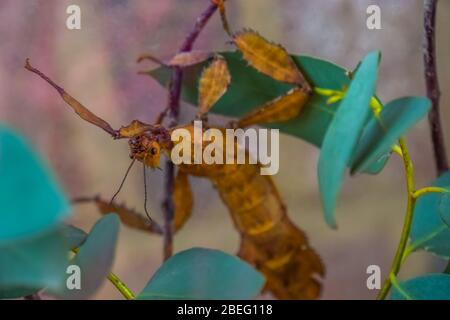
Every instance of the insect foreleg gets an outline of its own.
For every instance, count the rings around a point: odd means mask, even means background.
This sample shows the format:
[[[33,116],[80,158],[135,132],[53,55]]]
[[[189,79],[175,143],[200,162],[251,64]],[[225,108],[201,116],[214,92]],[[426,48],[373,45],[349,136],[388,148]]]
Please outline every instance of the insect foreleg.
[[[115,138],[119,138],[120,136],[118,132],[111,127],[109,123],[97,116],[79,102],[74,98],[67,93],[63,88],[58,85],[46,75],[39,70],[31,66],[28,58],[25,64],[25,68],[31,72],[35,73],[43,79],[48,83],[60,94],[62,98],[80,117],[86,121],[99,127],[108,133]]]
[[[114,213],[118,214],[119,218],[123,224],[134,229],[149,232],[149,233],[161,235],[162,233],[162,228],[154,221],[150,222],[145,216],[139,213],[132,209],[128,208],[123,204],[118,204],[115,202],[108,201],[103,199],[99,196],[94,197],[78,198],[73,200],[72,203],[76,204],[79,203],[94,203],[98,209],[101,214],[105,214]]]

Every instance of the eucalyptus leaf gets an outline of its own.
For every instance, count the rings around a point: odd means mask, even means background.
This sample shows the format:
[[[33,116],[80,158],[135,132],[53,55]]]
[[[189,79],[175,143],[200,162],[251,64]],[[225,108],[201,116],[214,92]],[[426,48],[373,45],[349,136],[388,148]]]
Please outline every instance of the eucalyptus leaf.
[[[11,287],[0,287],[0,299],[15,299],[23,297],[37,293],[40,289],[23,287],[17,286],[13,286]]]
[[[450,300],[450,275],[446,274],[428,274],[423,276],[417,277],[400,283],[396,286],[392,286],[392,292],[390,298],[393,300]]]
[[[404,97],[390,102],[383,107],[379,119],[373,118],[366,126],[359,142],[353,158],[351,172],[354,173],[366,170],[387,156],[390,152],[392,147],[398,140],[403,135],[412,127],[426,115],[430,107],[430,101],[424,97]]]
[[[52,229],[60,222],[70,214],[70,207],[68,201],[43,162],[23,138],[18,135],[15,131],[4,125],[0,124],[0,222],[0,244],[11,242],[40,234],[44,231]]]
[[[327,131],[324,139],[319,159],[318,170],[319,188],[326,221],[331,227],[336,227],[335,217],[334,213],[338,195],[340,191],[345,171],[347,166],[351,160],[352,154],[359,139],[366,121],[371,112],[369,105],[370,100],[374,93],[376,83],[379,59],[379,52],[372,52],[365,57],[355,74],[346,94],[334,116],[334,118]]]
[[[137,299],[153,300],[154,299],[249,299],[254,297],[259,293],[263,286],[264,280],[263,276],[247,263],[236,257],[217,250],[198,248],[194,248],[179,253],[167,260],[154,275]]]
[[[415,207],[410,236],[411,243],[410,241],[409,247],[415,250],[425,250],[446,258],[450,258],[450,228],[444,221],[441,214],[443,209],[440,208],[443,197],[447,197],[449,194],[435,193],[429,193],[422,196],[418,199]],[[450,189],[450,170],[442,175],[432,183],[432,186],[446,188]]]
[[[439,206],[439,213],[441,218],[445,225],[446,224],[450,229],[450,187],[448,193],[441,195]]]
[[[0,245],[0,288],[2,288],[2,292],[1,296],[6,297],[9,295],[14,295],[19,289],[30,290],[29,293],[39,288],[58,288],[65,279],[65,272],[68,261],[68,255],[69,246],[62,230],[59,226],[39,235],[11,243]]]
[[[66,285],[66,280],[62,282],[60,288],[51,292],[56,295],[69,299],[82,299],[91,296],[100,286],[105,280],[110,271],[114,258],[120,223],[119,217],[115,214],[108,214],[100,219],[93,227],[87,238],[79,249],[74,259],[70,261],[70,265],[79,267],[80,273],[81,289],[69,289]]]
[[[70,249],[75,249],[81,246],[85,241],[88,235],[87,233],[80,229],[71,225],[65,225],[62,227],[62,231]]]

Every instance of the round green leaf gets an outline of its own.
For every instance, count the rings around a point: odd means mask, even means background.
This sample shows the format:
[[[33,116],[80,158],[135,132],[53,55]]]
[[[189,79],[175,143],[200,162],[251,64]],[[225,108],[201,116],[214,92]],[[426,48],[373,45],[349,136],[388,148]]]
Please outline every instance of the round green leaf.
[[[0,287],[0,299],[15,299],[31,295],[39,291],[39,289],[23,287],[18,286],[20,287],[10,287],[8,288],[4,287]]]
[[[450,275],[446,274],[428,274],[423,276],[417,277],[400,283],[396,286],[392,287],[391,299],[394,300],[450,300]]]
[[[450,257],[450,227],[445,223],[441,213],[443,208],[439,209],[443,196],[447,198],[448,194],[430,193],[422,196],[418,199],[415,207],[413,220],[410,234],[411,242],[409,246],[415,250],[423,249],[444,257]],[[432,183],[433,186],[446,188],[450,188],[450,171],[445,173]],[[446,204],[449,200],[444,200]]]
[[[264,279],[262,275],[245,262],[236,257],[217,250],[198,248],[194,248],[179,253],[167,260],[154,275],[137,299],[249,299],[255,297],[260,291],[264,283]]]
[[[114,259],[115,251],[120,224],[120,220],[116,214],[108,214],[99,220],[94,226],[73,260],[68,264],[80,267],[81,283],[81,289],[76,289],[68,290],[66,284],[66,279],[62,282],[60,288],[50,291],[54,294],[69,299],[82,299],[91,296],[100,286],[105,280],[111,268]]]
[[[405,97],[392,101],[384,106],[380,115],[380,119],[372,118],[366,126],[361,137],[354,155],[352,168],[351,169],[352,173],[360,172],[369,168],[389,154],[392,147],[401,136],[403,135],[413,126],[426,115],[430,107],[430,101],[424,97]]]
[[[38,288],[58,288],[61,282],[65,281],[65,272],[68,260],[68,251],[69,247],[61,227],[58,227],[33,237],[11,243],[0,245],[0,288],[2,288],[2,296],[15,295],[18,289],[23,289],[30,290],[27,294],[31,293]]]
[[[71,225],[65,225],[62,227],[62,231],[70,249],[75,249],[81,246],[85,241],[87,237],[87,233],[80,229]]]
[[[450,228],[450,191],[449,189],[449,193],[443,194],[441,197],[439,207],[439,213],[444,223]]]
[[[331,227],[336,227],[334,211],[340,189],[346,168],[350,161],[354,150],[366,121],[372,111],[369,107],[370,100],[373,95],[375,90],[379,60],[380,56],[379,52],[372,52],[366,56],[358,68],[344,98],[334,116],[333,120],[329,126],[324,139],[319,159],[318,170],[319,188],[326,221]]]
[[[0,243],[4,243],[22,239],[41,233],[52,228],[62,220],[67,217],[70,212],[69,204],[64,195],[43,163],[31,148],[19,135],[9,128],[0,124],[0,232]]]

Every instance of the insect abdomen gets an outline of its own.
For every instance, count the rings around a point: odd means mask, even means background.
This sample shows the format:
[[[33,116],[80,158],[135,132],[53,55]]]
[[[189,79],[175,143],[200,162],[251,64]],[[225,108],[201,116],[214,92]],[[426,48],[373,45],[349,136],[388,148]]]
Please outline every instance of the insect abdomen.
[[[216,187],[223,201],[228,208],[235,225],[241,236],[241,246],[238,255],[253,265],[266,276],[266,289],[271,291],[278,299],[314,299],[319,296],[321,286],[316,278],[324,275],[324,267],[319,257],[309,245],[304,233],[292,223],[286,213],[286,209],[270,176],[260,175],[260,166],[247,164],[237,165],[182,165],[182,169],[193,175],[208,177]]]

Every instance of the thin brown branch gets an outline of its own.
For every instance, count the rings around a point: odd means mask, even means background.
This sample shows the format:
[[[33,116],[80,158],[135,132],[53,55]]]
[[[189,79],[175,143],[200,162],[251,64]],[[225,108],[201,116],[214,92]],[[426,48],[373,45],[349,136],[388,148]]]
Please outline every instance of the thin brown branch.
[[[174,187],[175,173],[175,169],[173,164],[170,160],[165,163],[165,182],[164,180],[165,197],[162,204],[164,215],[164,259],[166,260],[173,254],[173,234],[172,223],[174,216],[174,204],[172,199],[172,195]],[[168,106],[170,121],[170,126],[177,126],[179,114],[181,89],[183,76],[183,70],[179,67],[174,67],[172,71],[171,79],[169,83]],[[208,7],[197,19],[193,29],[187,36],[180,48],[179,52],[186,52],[191,51],[198,36],[217,9],[217,4],[211,3]]]
[[[436,170],[439,175],[449,170],[449,166],[446,151],[443,132],[440,115],[440,91],[437,70],[436,45],[435,40],[436,20],[437,0],[424,0],[424,49],[423,54],[424,58],[425,76],[427,95],[432,103],[432,108],[429,114],[429,120]]]

